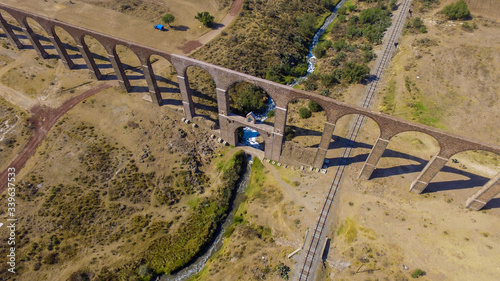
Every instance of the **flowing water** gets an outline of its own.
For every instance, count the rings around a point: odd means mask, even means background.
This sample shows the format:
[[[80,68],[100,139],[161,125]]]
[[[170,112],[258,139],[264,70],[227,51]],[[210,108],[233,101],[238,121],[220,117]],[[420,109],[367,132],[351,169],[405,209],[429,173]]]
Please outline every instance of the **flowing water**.
[[[324,33],[336,17],[337,15],[337,10],[348,0],[341,0],[335,7],[332,12],[325,20],[323,24],[320,28],[315,34],[313,38],[312,42],[309,47],[309,52],[306,57],[306,60],[308,65],[307,74],[304,76],[298,78],[292,83],[288,86],[294,86],[306,80],[309,74],[313,73],[315,69],[316,58],[312,52],[318,43],[320,38]],[[250,128],[246,127],[243,129],[244,133],[241,141],[244,145],[259,148],[259,144],[256,140],[260,133]],[[267,117],[267,113],[275,108],[274,101],[270,98],[265,112],[260,114],[256,114],[257,120],[262,123]]]
[[[208,259],[214,254],[221,249],[223,242],[223,237],[226,230],[232,223],[235,211],[237,210],[244,197],[251,171],[252,163],[251,157],[249,157],[247,165],[237,185],[233,202],[232,202],[230,211],[223,224],[220,226],[215,238],[211,245],[195,260],[186,267],[179,271],[171,275],[164,275],[158,280],[163,281],[180,281],[187,280],[200,271],[205,265]]]

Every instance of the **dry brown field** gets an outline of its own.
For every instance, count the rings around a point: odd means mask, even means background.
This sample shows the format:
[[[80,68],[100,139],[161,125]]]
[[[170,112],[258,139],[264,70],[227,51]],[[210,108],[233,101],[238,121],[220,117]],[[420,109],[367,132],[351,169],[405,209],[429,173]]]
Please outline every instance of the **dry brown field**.
[[[455,156],[459,164],[449,163],[429,186],[427,194],[417,195],[408,192],[409,185],[437,149],[435,141],[427,135],[407,133],[394,138],[370,181],[357,180],[362,164],[378,135],[376,125],[368,120],[362,132],[336,199],[328,258],[317,277],[326,280],[410,280],[411,271],[420,268],[427,273],[419,280],[495,280],[500,273],[495,263],[499,259],[500,231],[500,197],[495,198],[484,211],[474,212],[464,208],[465,200],[500,170],[500,157],[481,153],[462,153]],[[443,21],[438,12],[447,0],[438,7],[421,15],[429,32],[425,34],[407,33],[400,41],[400,46],[384,77],[374,107],[392,114],[499,145],[498,109],[500,72],[499,41],[500,24],[486,10],[492,10],[469,1],[478,30],[463,30],[460,22]],[[143,99],[146,82],[141,79],[133,79],[134,93],[125,93],[115,87],[100,93],[75,107],[63,118],[64,122],[51,130],[48,137],[17,179],[33,182],[42,199],[50,193],[49,187],[74,180],[76,172],[86,174],[81,158],[88,144],[85,138],[72,131],[83,124],[94,127],[92,142],[110,144],[120,150],[112,154],[117,172],[133,159],[143,172],[167,173],[181,166],[184,150],[193,148],[201,155],[206,147],[216,152],[204,155],[214,163],[226,161],[232,148],[224,149],[211,140],[202,121],[197,121],[203,128],[196,129],[180,121],[182,110],[178,105],[155,108]],[[298,255],[289,260],[286,256],[303,244],[304,234],[317,218],[326,191],[332,181],[334,168],[329,167],[327,175],[281,167],[264,162],[263,179],[242,211],[245,222],[237,227],[200,276],[199,280],[256,280],[264,276],[269,280],[281,280],[274,268],[281,262],[293,269]],[[11,159],[26,141],[29,131],[22,117],[36,103],[55,108],[69,98],[97,85],[86,69],[66,70],[60,61],[38,59],[33,50],[21,51],[5,48],[7,40],[2,37],[0,76],[1,110],[11,108],[8,114],[0,114],[0,137],[17,138],[14,147],[0,150],[0,159]],[[4,0],[9,4],[19,3],[28,9],[43,11],[52,17],[174,52],[184,43],[204,34],[188,17],[179,17],[175,24],[188,26],[187,32],[179,30],[161,34],[162,40],[155,39],[151,21],[140,14],[121,13],[107,3],[92,6],[90,1],[60,1],[36,2],[24,0]],[[22,280],[67,280],[71,273],[84,268],[94,271],[104,266],[117,266],[126,262],[145,245],[147,230],[134,232],[127,217],[117,219],[117,228],[124,227],[125,236],[105,246],[83,235],[78,238],[62,233],[58,263],[51,264],[49,248],[24,248],[22,254],[34,253],[32,259],[24,263]],[[177,219],[173,231],[186,215],[194,195],[187,195],[172,207],[156,207],[151,202],[125,203],[126,216],[150,216],[150,222]],[[21,234],[27,243],[49,244],[53,239],[43,233],[58,223],[39,216],[43,208],[36,199],[20,205],[19,213],[28,227]],[[179,101],[175,76],[164,59],[153,64],[165,90],[164,98]],[[290,120],[290,124],[313,131],[312,137],[298,136],[295,141],[305,146],[314,146],[321,137],[313,133],[323,130],[317,121],[325,118],[321,111],[308,120]],[[127,68],[127,75],[140,77],[138,60],[124,49],[119,51]],[[348,102],[356,103],[364,93],[363,85],[355,85],[344,94]],[[334,133],[341,138],[346,137],[350,116],[341,120]],[[220,8],[211,1],[192,1],[188,3],[215,12]],[[336,142],[326,156],[334,164],[341,150]],[[90,48],[94,53],[105,56],[102,47],[94,41]],[[295,113],[306,101],[290,104],[290,110]],[[96,14],[105,15],[109,22],[91,20]],[[181,1],[172,1],[170,8],[176,14]],[[208,165],[201,168],[211,177],[216,174]],[[186,133],[185,143],[177,138],[180,130]],[[61,204],[67,204],[74,194],[68,193]],[[39,256],[41,266],[38,271],[33,270]],[[422,103],[417,110],[409,104]],[[106,207],[117,202],[104,201]],[[105,196],[103,190],[95,189],[101,196]],[[79,13],[87,17],[69,17]],[[112,75],[112,67],[103,72]],[[1,161],[0,170],[8,162]],[[221,11],[216,19],[224,18]],[[485,12],[482,18],[474,15]]]

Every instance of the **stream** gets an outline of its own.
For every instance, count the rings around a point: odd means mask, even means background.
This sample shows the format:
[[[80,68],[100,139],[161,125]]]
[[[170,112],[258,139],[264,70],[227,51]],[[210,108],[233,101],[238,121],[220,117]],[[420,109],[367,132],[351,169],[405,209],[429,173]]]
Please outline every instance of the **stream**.
[[[309,52],[306,57],[308,67],[306,75],[298,78],[288,86],[292,87],[298,84],[305,81],[309,75],[315,71],[316,58],[312,52],[318,43],[320,38],[324,33],[336,17],[337,15],[337,10],[348,0],[341,0],[335,7],[332,12],[325,20],[323,24],[320,28],[315,34],[311,43],[309,47]],[[260,145],[255,139],[259,136],[259,132],[247,127],[243,127],[243,136],[240,141],[246,146],[250,146],[261,150]],[[261,123],[267,118],[267,113],[270,111],[275,109],[275,103],[269,96],[269,100],[265,112],[260,114],[255,113],[257,121]]]
[[[171,275],[164,275],[156,280],[163,281],[182,281],[187,280],[199,272],[205,265],[208,259],[214,254],[221,249],[223,242],[223,236],[228,227],[232,224],[235,212],[243,200],[249,179],[253,162],[250,156],[247,160],[248,163],[241,177],[233,194],[234,198],[231,205],[229,214],[225,219],[222,225],[218,227],[215,238],[210,246],[202,252],[202,254],[187,266]]]

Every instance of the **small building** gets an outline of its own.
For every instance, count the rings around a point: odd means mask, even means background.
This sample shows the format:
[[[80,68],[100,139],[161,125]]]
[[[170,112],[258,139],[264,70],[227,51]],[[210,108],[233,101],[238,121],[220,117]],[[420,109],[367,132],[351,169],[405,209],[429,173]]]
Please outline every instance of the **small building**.
[[[246,117],[247,122],[252,123],[250,124],[255,124],[256,120],[256,115],[252,112],[251,112],[247,114]]]

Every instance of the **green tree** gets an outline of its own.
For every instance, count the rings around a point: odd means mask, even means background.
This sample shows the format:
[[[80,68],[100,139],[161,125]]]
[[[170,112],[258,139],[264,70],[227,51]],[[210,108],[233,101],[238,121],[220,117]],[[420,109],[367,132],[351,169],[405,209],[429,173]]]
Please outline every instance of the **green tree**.
[[[458,2],[450,4],[444,7],[443,11],[441,12],[447,16],[449,20],[465,20],[470,18],[470,12],[466,3],[464,0],[459,0]]]
[[[306,13],[297,19],[298,29],[299,27],[299,33],[301,33],[304,37],[309,38],[313,36],[316,31],[316,19],[314,15],[310,13]]]
[[[174,15],[170,13],[165,13],[167,14],[163,15],[161,19],[162,19],[163,23],[168,24],[170,28],[170,24],[175,21],[175,17]]]
[[[230,96],[235,97],[236,103],[236,107],[238,112],[244,115],[252,111],[257,112],[262,111],[265,107],[267,101],[267,97],[263,90],[251,84],[244,84],[235,85],[235,88],[229,91]]]
[[[310,115],[312,115],[310,110],[309,109],[305,107],[301,107],[299,110],[299,114],[302,119],[306,119],[310,117],[312,116]]]
[[[416,269],[411,273],[411,277],[413,278],[417,278],[421,276],[425,275],[425,272],[420,269]]]
[[[421,26],[423,26],[423,22],[421,18],[419,17],[415,17],[413,20],[413,27],[417,29],[420,29]]]
[[[308,104],[308,106],[311,112],[317,112],[322,111],[322,108],[319,104],[314,101],[310,100]]]
[[[195,15],[195,19],[199,20],[203,25],[207,27],[211,27],[213,25],[214,21],[214,16],[210,15],[208,11],[207,13],[206,11],[204,12],[198,12],[196,16]]]

